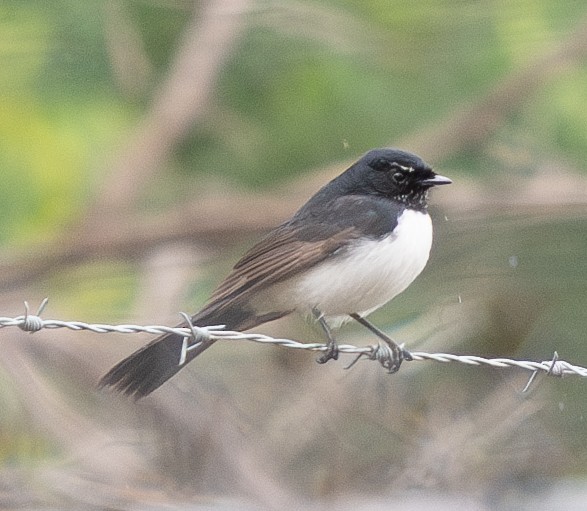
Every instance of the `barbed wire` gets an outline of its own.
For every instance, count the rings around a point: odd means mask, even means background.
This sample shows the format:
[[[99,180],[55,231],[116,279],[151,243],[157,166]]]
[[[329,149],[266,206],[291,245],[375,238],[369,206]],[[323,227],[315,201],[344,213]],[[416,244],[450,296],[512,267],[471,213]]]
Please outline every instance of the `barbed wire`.
[[[40,318],[49,300],[44,299],[35,314],[31,314],[28,304],[25,300],[25,314],[17,317],[0,317],[0,328],[17,327],[24,331],[33,333],[43,329],[55,329],[64,328],[76,331],[86,330],[96,333],[145,333],[157,335],[172,333],[182,336],[186,339],[179,364],[184,363],[187,353],[204,342],[215,341],[248,341],[257,343],[278,345],[286,348],[316,351],[324,351],[329,348],[324,343],[304,343],[290,339],[276,338],[261,334],[226,330],[223,325],[201,327],[191,324],[188,314],[181,313],[188,327],[172,327],[156,325],[145,326],[130,324],[115,325],[46,319]],[[488,358],[472,355],[459,355],[444,353],[430,353],[414,351],[409,352],[412,361],[431,361],[444,363],[455,362],[473,366],[487,366],[497,368],[519,368],[532,373],[523,391],[526,392],[538,373],[561,377],[571,375],[587,377],[587,369],[559,359],[558,353],[554,352],[553,358],[541,362],[516,360],[505,358]],[[345,368],[349,368],[362,358],[379,361],[383,366],[389,355],[389,347],[383,343],[361,347],[347,344],[339,344],[340,353],[355,354],[356,358]]]

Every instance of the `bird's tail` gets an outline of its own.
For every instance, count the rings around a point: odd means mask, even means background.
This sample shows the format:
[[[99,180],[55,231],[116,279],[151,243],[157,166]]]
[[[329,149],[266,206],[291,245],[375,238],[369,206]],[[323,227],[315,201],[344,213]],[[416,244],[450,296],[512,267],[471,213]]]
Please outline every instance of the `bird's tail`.
[[[183,347],[184,337],[176,334],[167,334],[156,339],[138,350],[114,366],[100,381],[99,387],[110,386],[123,393],[138,399],[149,394],[173,376],[189,361],[212,345],[214,341],[203,342],[200,346],[190,351],[184,363],[180,365],[180,359]]]
[[[180,363],[183,350],[184,337],[176,334],[165,334],[141,348],[114,366],[99,382],[100,387],[111,387],[129,396],[139,399],[151,393],[173,376],[189,362],[211,346],[216,341],[210,340],[204,341],[198,346],[187,352],[185,361]],[[216,310],[204,309],[192,318],[193,324],[200,326],[224,324],[228,330],[245,330],[282,316],[287,313],[262,316],[257,316],[249,310],[232,307],[227,312],[221,313]]]

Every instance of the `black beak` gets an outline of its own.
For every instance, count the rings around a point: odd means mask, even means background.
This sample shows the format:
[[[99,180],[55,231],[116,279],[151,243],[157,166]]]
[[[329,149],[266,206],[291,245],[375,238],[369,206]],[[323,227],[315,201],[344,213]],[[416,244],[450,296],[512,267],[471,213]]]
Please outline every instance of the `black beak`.
[[[450,184],[452,183],[452,180],[446,177],[440,175],[436,175],[432,178],[421,180],[421,184],[430,186],[434,186]]]

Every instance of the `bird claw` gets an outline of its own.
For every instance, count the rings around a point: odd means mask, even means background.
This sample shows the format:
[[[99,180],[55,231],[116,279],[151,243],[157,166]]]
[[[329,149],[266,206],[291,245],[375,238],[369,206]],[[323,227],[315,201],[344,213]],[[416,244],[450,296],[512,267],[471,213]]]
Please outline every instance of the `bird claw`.
[[[332,359],[336,361],[339,357],[339,350],[338,345],[334,342],[328,342],[326,349],[316,360],[319,364],[323,364],[327,362]]]
[[[379,344],[379,345],[373,355],[375,359],[379,361],[382,366],[387,370],[389,374],[393,374],[399,370],[403,361],[412,361],[413,358],[410,352],[406,350],[401,346],[394,343],[393,345],[387,344]]]
[[[377,360],[387,370],[390,375],[398,371],[403,361],[413,361],[413,356],[409,351],[403,348],[403,345],[399,345],[392,341],[391,343],[387,342],[380,342],[376,345],[371,346],[372,349],[370,353],[361,353],[344,369],[350,369],[363,356],[371,360]]]

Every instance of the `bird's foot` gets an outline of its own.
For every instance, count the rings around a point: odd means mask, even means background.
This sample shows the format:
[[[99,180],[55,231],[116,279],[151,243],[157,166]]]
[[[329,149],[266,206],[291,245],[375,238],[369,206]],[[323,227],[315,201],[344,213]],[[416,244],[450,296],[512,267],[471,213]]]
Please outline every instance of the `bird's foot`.
[[[370,354],[362,354],[352,363],[347,367],[350,367],[363,355],[367,356],[370,360],[378,360],[383,367],[387,369],[389,373],[394,373],[398,371],[401,365],[404,360],[409,361],[413,360],[411,353],[403,348],[403,345],[399,345],[381,330],[357,313],[350,314],[350,316],[377,336],[381,340],[377,346],[372,346],[372,351]]]
[[[326,346],[326,350],[315,360],[320,364],[323,364],[327,362],[332,359],[336,361],[339,357],[339,351],[338,344],[331,339]]]
[[[398,371],[403,361],[409,361],[413,360],[411,353],[407,350],[403,348],[403,345],[399,345],[390,339],[385,341],[385,344],[380,342],[378,346],[376,346],[372,354],[371,358],[379,361],[382,366],[391,374]]]
[[[376,360],[391,374],[392,374],[398,371],[403,361],[409,361],[413,360],[411,353],[403,348],[403,345],[399,345],[390,339],[391,343],[386,341],[385,343],[379,341],[378,345],[370,345],[371,351],[369,352],[362,352],[349,364],[344,369],[349,369],[355,365],[362,357],[368,358],[370,360]]]

